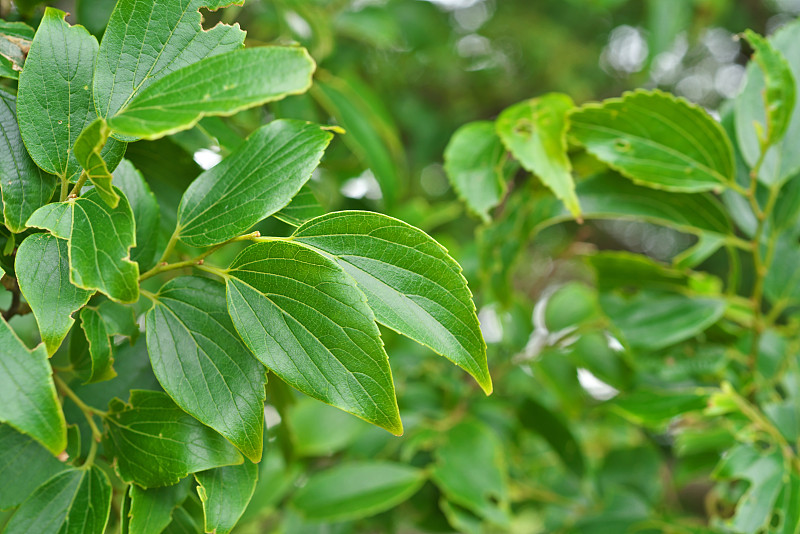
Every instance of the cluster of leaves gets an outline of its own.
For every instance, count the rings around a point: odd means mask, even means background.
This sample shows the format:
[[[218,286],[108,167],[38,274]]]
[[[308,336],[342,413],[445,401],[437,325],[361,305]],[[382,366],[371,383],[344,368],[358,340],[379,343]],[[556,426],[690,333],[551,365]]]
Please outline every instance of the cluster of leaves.
[[[230,532],[249,504],[261,473],[273,467],[261,461],[265,442],[264,415],[267,381],[273,397],[295,399],[288,386],[395,434],[403,433],[392,374],[378,324],[420,343],[467,371],[487,394],[492,391],[483,337],[462,269],[435,240],[422,231],[389,216],[363,211],[323,212],[306,184],[338,129],[292,119],[277,119],[229,143],[226,158],[197,176],[147,171],[179,156],[158,143],[187,130],[218,125],[212,120],[309,90],[316,65],[304,48],[279,46],[243,48],[245,33],[236,25],[201,26],[200,8],[220,9],[230,0],[119,0],[100,42],[81,26],[69,26],[63,12],[48,7],[36,31],[20,22],[1,22],[0,31],[17,49],[3,54],[0,117],[1,264],[11,301],[0,322],[0,466],[5,532],[104,532],[108,525],[126,532]],[[385,509],[415,493],[428,478],[424,470],[394,463],[368,462],[313,479],[294,499],[308,517],[352,517]],[[7,321],[31,311],[42,342],[31,351]],[[435,477],[441,486],[458,494],[460,468],[472,460],[454,455]],[[292,229],[288,235],[264,235],[253,227],[271,218]],[[360,482],[345,491],[330,491],[342,475]],[[166,240],[159,239],[162,218],[170,229]],[[463,427],[470,440],[488,439]]]
[[[800,160],[795,147],[800,136],[800,107],[796,106],[796,80],[800,80],[800,24],[795,20],[768,39],[748,30],[742,36],[754,53],[741,94],[722,108],[720,122],[690,102],[657,90],[636,90],[615,98],[576,107],[567,95],[551,93],[508,107],[493,121],[468,123],[454,134],[445,154],[445,167],[452,184],[469,209],[486,222],[479,232],[482,296],[507,310],[503,324],[513,328],[521,279],[519,261],[529,257],[528,242],[547,248],[549,228],[566,221],[629,220],[627,228],[662,226],[676,232],[656,236],[693,235],[693,244],[665,263],[645,255],[622,250],[598,251],[576,235],[557,256],[579,268],[553,285],[536,310],[533,335],[501,349],[519,351],[494,377],[501,395],[515,390],[510,381],[521,366],[532,371],[534,379],[551,387],[549,393],[523,392],[532,399],[520,406],[520,418],[543,437],[575,478],[554,483],[547,492],[519,500],[518,510],[534,509],[543,531],[596,532],[668,532],[795,533],[800,531],[800,471],[798,323],[800,299],[797,264],[800,209]],[[587,403],[583,389],[592,387],[601,386]],[[590,481],[594,490],[587,495],[579,481]]]

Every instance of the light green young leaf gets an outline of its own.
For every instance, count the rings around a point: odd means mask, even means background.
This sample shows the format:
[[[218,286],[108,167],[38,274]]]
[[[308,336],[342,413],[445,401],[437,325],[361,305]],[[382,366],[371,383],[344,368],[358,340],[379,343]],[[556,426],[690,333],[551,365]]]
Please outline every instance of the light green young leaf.
[[[0,422],[5,422],[23,433],[30,435],[56,456],[66,448],[66,425],[61,405],[58,401],[46,350],[42,344],[31,352],[22,342],[4,319],[0,318]]]
[[[65,13],[54,8],[47,8],[32,43],[24,69],[20,76],[18,95],[18,120],[23,139],[30,155],[40,168],[65,180],[74,180],[81,171],[81,167],[76,158],[72,149],[81,131],[96,118],[91,86],[94,68],[94,62],[98,47],[96,39],[80,26],[71,26],[64,21]],[[115,141],[107,143],[102,155],[112,170],[124,155],[125,144]]]
[[[56,178],[38,168],[30,157],[23,143],[16,117],[16,98],[0,89],[0,194],[2,194],[2,211],[5,224],[9,229],[17,233],[24,231],[26,227],[25,223],[31,214],[50,200],[56,187]]]
[[[734,162],[732,145],[720,124],[700,108],[684,100],[657,90],[651,91],[638,90],[626,93],[622,97],[584,105],[568,116],[571,123],[570,136],[586,148],[588,152],[640,185],[677,192],[698,192],[722,188],[734,180]]]
[[[138,93],[136,97],[108,121],[114,132],[127,136],[155,139],[190,128],[206,115],[230,115],[245,109],[307,91],[316,65],[306,50],[298,47],[283,47],[273,46],[239,50],[211,57],[190,65],[165,76]]]
[[[325,210],[322,206],[311,188],[306,183],[293,198],[289,204],[275,214],[274,217],[289,225],[297,227],[311,219],[325,214]]]
[[[292,501],[293,506],[307,519],[328,522],[361,519],[390,509],[405,501],[418,491],[426,481],[426,471],[406,465],[381,461],[366,461],[345,463],[312,475],[306,483],[295,495]]]
[[[191,479],[187,478],[174,485],[157,488],[144,489],[134,484],[130,486],[129,492],[131,503],[129,514],[130,520],[128,526],[128,534],[159,534],[171,523],[173,512],[187,497],[191,488]]]
[[[388,359],[372,312],[357,285],[336,263],[301,245],[281,240],[254,244],[244,250],[230,265],[227,281],[227,297],[228,309],[237,331],[256,357],[288,384],[312,397],[337,407],[399,435],[402,430]]]
[[[761,143],[755,126],[757,123],[763,132],[768,123],[768,116],[764,100],[770,85],[789,87],[782,61],[776,60],[777,71],[771,68],[767,81],[759,62],[759,52],[754,59],[748,66],[744,86],[735,101],[735,123],[737,140],[744,160],[752,168],[761,156]],[[759,175],[760,181],[769,185],[782,183],[800,171],[800,151],[796,150],[796,140],[800,134],[800,106],[795,105],[788,118],[788,123],[785,135],[767,150]],[[795,84],[800,78],[800,20],[795,20],[785,25],[767,40],[767,44],[775,53],[767,52],[769,56],[782,55],[788,65]],[[789,112],[784,106],[774,109],[775,113]]]
[[[119,0],[109,20],[99,48],[94,78],[95,105],[101,117],[110,118],[127,105],[138,93],[171,72],[211,56],[242,48],[246,32],[239,29],[238,24],[231,26],[220,24],[205,32],[202,27],[201,8],[218,9],[242,1],[232,0]]]
[[[762,36],[748,29],[744,32],[744,36],[755,51],[753,59],[759,66],[763,73],[766,86],[763,95],[766,113],[766,124],[760,134],[762,144],[765,148],[770,147],[780,141],[786,133],[794,109],[796,97],[796,84],[791,70],[786,60],[781,53],[777,50]]]
[[[192,246],[203,247],[218,244],[233,238],[287,205],[311,176],[332,137],[331,133],[316,125],[294,120],[277,120],[255,131],[242,146],[216,166],[200,175],[184,193],[179,209],[177,233],[182,241]]]
[[[87,469],[70,469],[54,476],[37,489],[19,508],[12,517],[5,529],[5,534],[21,534],[57,532],[91,534],[103,534],[110,514],[112,495],[112,488],[107,476],[100,468],[93,466]]]
[[[115,188],[120,200],[116,208],[112,208],[100,199],[100,193],[95,189],[88,191],[84,196],[59,203],[48,204],[35,212],[28,221],[29,225],[49,230],[58,237],[69,240],[70,282],[81,288],[101,291],[114,301],[126,303],[138,301],[138,265],[130,260],[130,249],[136,245],[135,234],[135,224],[129,203],[122,193]]]
[[[105,322],[97,309],[86,307],[81,310],[81,326],[87,339],[90,359],[88,369],[77,369],[86,383],[99,382],[112,379],[117,375],[112,366],[114,361],[111,343]]]
[[[23,68],[31,42],[34,36],[34,29],[22,22],[11,22],[0,20],[0,77],[4,77],[14,79],[18,79],[19,73]]]
[[[86,304],[93,293],[77,287],[70,282],[69,271],[68,243],[50,234],[41,233],[32,235],[25,239],[18,249],[15,263],[17,276],[20,289],[36,318],[40,334],[49,355],[53,355],[62,343],[74,322],[72,314]]]
[[[466,124],[458,129],[451,138],[444,153],[444,168],[454,189],[470,210],[487,222],[491,219],[489,211],[500,203],[506,192],[506,177],[503,169],[505,161],[505,149],[495,130],[495,123],[488,121],[479,121]]]
[[[115,460],[116,471],[122,480],[128,483],[133,482],[144,488],[162,487],[176,484],[188,474],[226,465],[240,464],[243,460],[237,449],[222,436],[183,411],[164,393],[154,391],[132,390],[129,405],[116,398],[109,403],[109,416],[103,420],[107,430],[104,442],[108,455]]]
[[[85,128],[78,137],[73,148],[75,157],[98,192],[100,198],[112,208],[116,208],[119,201],[119,197],[111,186],[112,176],[101,154],[109,138],[111,131],[104,119],[98,118]]]
[[[16,431],[6,424],[1,424],[0,429],[0,480],[14,482],[0,485],[0,510],[4,510],[18,506],[40,485],[53,476],[66,469],[67,465],[58,460],[35,440]]]
[[[127,160],[123,160],[114,172],[114,183],[122,191],[129,202],[134,216],[136,231],[136,246],[131,251],[131,259],[139,264],[141,272],[154,267],[160,220],[159,206],[155,196],[139,171]]]
[[[567,154],[567,140],[566,136],[568,127],[567,114],[574,106],[572,99],[566,95],[558,93],[551,93],[512,106],[503,111],[498,118],[496,125],[497,132],[506,147],[525,169],[535,174],[565,205],[568,210],[576,217],[580,217],[580,207],[571,173],[571,164]]]
[[[256,360],[239,338],[227,312],[224,285],[208,278],[186,276],[171,280],[162,287],[146,319],[147,345],[154,373],[165,390],[179,406],[205,424],[221,433],[254,462],[258,462],[262,454],[266,371],[260,362]]]
[[[420,230],[391,217],[371,212],[344,211],[332,213],[309,221],[297,229],[292,239],[332,255],[341,268],[354,279],[367,298],[367,302],[379,322],[433,349],[470,373],[488,395],[493,389],[487,365],[486,349],[470,291],[458,265],[437,242]]]
[[[199,485],[197,490],[203,505],[205,532],[213,532],[217,534],[228,534],[232,530],[247,507],[253,495],[258,478],[258,465],[246,460],[242,465],[221,467],[206,471],[195,473],[195,477]]]

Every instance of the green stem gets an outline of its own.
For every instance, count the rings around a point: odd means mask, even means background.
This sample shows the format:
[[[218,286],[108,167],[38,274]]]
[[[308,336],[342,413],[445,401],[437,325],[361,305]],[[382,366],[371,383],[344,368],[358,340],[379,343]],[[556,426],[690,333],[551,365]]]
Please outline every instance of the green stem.
[[[81,190],[83,186],[87,180],[88,175],[84,170],[81,174],[78,180],[69,195],[73,195],[77,196],[80,195]]]
[[[69,193],[69,181],[65,178],[61,176],[61,188],[59,200],[63,202],[67,200]]]
[[[59,391],[64,395],[72,400],[75,405],[81,410],[88,423],[95,441],[99,441],[102,437],[102,433],[97,426],[93,418],[94,414],[103,417],[107,416],[107,412],[91,407],[82,401],[66,383],[66,382],[57,375],[54,375],[54,382]]]

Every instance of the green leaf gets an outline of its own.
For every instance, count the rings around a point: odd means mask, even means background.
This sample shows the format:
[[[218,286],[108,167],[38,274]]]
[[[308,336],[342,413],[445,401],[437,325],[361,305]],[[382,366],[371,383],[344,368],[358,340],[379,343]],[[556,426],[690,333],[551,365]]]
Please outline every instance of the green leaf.
[[[399,435],[402,430],[389,364],[372,311],[366,304],[366,299],[353,280],[336,263],[301,245],[281,240],[254,244],[244,250],[231,264],[227,281],[227,300],[229,313],[239,334],[256,357],[288,384],[312,397],[337,407]]]
[[[292,199],[290,203],[278,212],[274,214],[274,217],[289,225],[297,227],[309,220],[325,214],[325,210],[322,206],[311,188],[306,183]]]
[[[23,68],[31,42],[34,36],[34,29],[22,22],[11,22],[0,20],[0,77],[5,77],[13,79],[18,79],[19,73]]]
[[[596,292],[581,282],[570,282],[559,288],[549,297],[545,311],[545,324],[549,332],[557,332],[569,328],[575,327],[598,318],[600,310]]]
[[[252,355],[239,338],[227,312],[224,285],[212,279],[186,276],[174,279],[165,284],[156,296],[154,304],[146,317],[147,344],[154,373],[164,389],[180,407],[227,438],[254,462],[259,461],[262,453],[266,370]]]
[[[16,507],[20,504],[39,486],[48,479],[66,469],[66,465],[58,460],[54,456],[38,443],[29,437],[17,432],[8,425],[0,425],[0,479],[8,483],[0,485],[0,510]]]
[[[719,320],[725,310],[725,303],[722,299],[706,298],[694,298],[682,295],[643,290],[628,298],[614,294],[601,294],[601,305],[616,327],[620,330],[631,347],[646,350],[658,350],[688,339],[702,332]]]
[[[40,170],[30,157],[23,143],[16,117],[16,98],[0,89],[0,192],[2,196],[3,217],[6,226],[18,234],[26,229],[25,223],[32,213],[51,199],[56,187],[55,177]],[[0,44],[4,40],[0,35]]]
[[[470,291],[458,265],[437,242],[420,230],[388,216],[367,212],[346,211],[332,213],[312,220],[297,229],[291,239],[311,246],[333,256],[342,269],[353,278],[364,293],[379,322],[433,349],[470,373],[488,395],[493,389],[487,365],[486,349]]]
[[[92,81],[95,57],[98,47],[96,39],[80,26],[71,26],[64,21],[65,13],[54,8],[47,8],[32,43],[24,69],[20,76],[18,96],[18,120],[23,139],[32,159],[45,171],[67,180],[74,180],[82,170],[72,149],[82,129],[94,121],[96,117],[92,93]],[[121,159],[125,149],[124,143],[114,141],[107,144],[102,155],[112,170]]]
[[[95,105],[101,117],[110,118],[127,105],[137,94],[168,74],[205,58],[242,47],[245,34],[237,25],[231,26],[220,24],[207,31],[202,29],[200,8],[217,9],[235,3],[234,0],[119,0],[111,15],[97,55],[97,63],[94,77]]]
[[[653,290],[680,291],[691,289],[696,293],[703,294],[719,294],[722,290],[722,282],[712,275],[684,270],[678,270],[658,262],[644,255],[621,251],[604,251],[587,257],[588,262],[596,273],[596,287],[601,291],[607,291],[619,288],[645,288]]]
[[[328,522],[365,518],[390,509],[407,500],[421,488],[427,478],[425,471],[401,464],[382,461],[361,461],[344,463],[311,476],[304,486],[296,493],[292,501],[293,506],[307,519]]]
[[[216,166],[200,175],[184,193],[179,209],[177,233],[182,241],[192,246],[199,247],[214,245],[231,239],[287,205],[311,176],[332,137],[331,133],[316,125],[293,120],[277,120],[259,129],[249,137],[246,143]]]
[[[297,458],[324,456],[331,456],[345,449],[351,445],[367,430],[373,428],[366,423],[332,407],[309,398],[300,398],[297,403],[292,406],[288,414],[288,426],[291,430],[292,446],[293,453]]]
[[[497,119],[496,129],[505,146],[525,169],[535,174],[565,205],[568,210],[576,217],[580,216],[580,207],[571,173],[571,165],[567,153],[568,148],[566,135],[568,127],[567,114],[574,106],[572,99],[566,95],[558,93],[550,93],[540,97],[516,104],[503,111]]]
[[[128,483],[133,482],[144,488],[174,485],[188,474],[221,466],[242,463],[242,455],[223,437],[180,409],[166,394],[154,391],[131,390],[130,403],[126,404],[115,398],[109,405],[109,416],[104,419],[107,432],[103,442],[107,452],[115,461],[116,471],[122,480]]]
[[[787,303],[794,304],[800,302],[800,249],[796,240],[784,234],[778,237],[774,249],[774,260],[764,279],[764,291],[769,300],[774,303],[784,299]]]
[[[677,192],[696,192],[721,189],[734,179],[734,162],[732,145],[720,124],[699,107],[663,92],[638,90],[598,104],[586,104],[570,115],[570,135],[598,159],[640,185]]]
[[[468,419],[451,428],[447,435],[447,441],[435,451],[436,462],[432,472],[433,480],[449,500],[471,511],[498,526],[509,526],[507,477],[503,449],[494,432],[484,425]]]
[[[777,70],[770,69],[769,79],[765,81],[765,75],[758,63],[760,54],[756,54],[756,60],[748,65],[744,85],[735,102],[735,118],[736,136],[744,161],[752,168],[761,156],[761,144],[755,124],[764,125],[768,130],[768,120],[765,105],[765,97],[770,90],[768,86],[783,86],[788,90],[788,80],[781,61],[776,62]],[[760,182],[770,185],[782,183],[800,171],[800,152],[795,149],[795,141],[800,133],[800,106],[795,106],[789,117],[786,132],[778,142],[767,151],[759,174]],[[800,79],[800,32],[800,21],[796,20],[787,24],[770,37],[768,42],[775,54],[767,51],[768,56],[781,55],[787,62],[794,80]],[[785,106],[775,109],[773,114],[788,112]],[[763,55],[761,60],[768,59],[771,64],[774,60]],[[765,127],[758,126],[763,131]]]
[[[320,80],[316,80],[311,93],[347,132],[342,139],[366,166],[371,170],[380,186],[383,197],[390,203],[397,198],[403,186],[403,150],[396,128],[381,101],[366,85],[353,78],[345,79],[326,75]]]
[[[72,314],[86,304],[93,293],[79,288],[70,282],[69,269],[68,246],[67,242],[54,236],[44,233],[31,235],[23,241],[18,250],[15,263],[17,276],[20,289],[36,318],[40,334],[49,355],[53,355],[62,343],[74,322]]]
[[[580,446],[573,433],[561,417],[536,400],[529,398],[524,400],[517,410],[517,417],[524,428],[541,436],[550,446],[562,461],[565,467],[579,477],[584,475],[586,467],[583,453]]]
[[[131,502],[129,528],[129,534],[159,534],[171,523],[173,512],[187,497],[191,488],[191,479],[187,478],[177,484],[158,488],[143,489],[136,485],[131,485],[129,490]]]
[[[227,534],[232,530],[247,507],[255,489],[258,478],[258,465],[246,460],[242,465],[221,467],[206,471],[195,473],[195,477],[199,485],[197,490],[203,504],[205,532],[213,532],[217,534]]]
[[[66,448],[66,425],[62,409],[57,397],[46,350],[42,344],[32,352],[24,345],[4,319],[0,318],[0,422],[6,422],[21,432],[30,435],[56,456]]]
[[[245,109],[306,91],[310,85],[315,64],[304,48],[271,46],[234,51],[204,59],[165,76],[138,93],[136,97],[108,121],[113,131],[122,135],[154,139],[190,128],[206,115],[230,115]]]
[[[85,128],[75,141],[74,152],[76,158],[89,179],[95,187],[101,199],[114,209],[118,204],[119,198],[111,185],[112,176],[101,153],[109,138],[111,131],[106,122],[102,118],[98,118]]]
[[[638,425],[658,428],[668,423],[676,417],[691,411],[700,411],[708,406],[708,396],[692,392],[680,391],[665,391],[641,389],[615,398],[611,403],[613,409]]]
[[[140,266],[140,272],[154,267],[160,218],[159,206],[155,196],[139,171],[127,160],[123,160],[114,172],[114,181],[116,185],[124,194],[130,204],[134,217],[136,232],[136,246],[131,251],[131,260],[137,262]]]
[[[130,250],[135,244],[135,224],[130,206],[126,198],[115,188],[121,200],[115,209],[102,202],[96,189],[89,190],[84,196],[63,202],[46,205],[35,212],[28,221],[29,225],[49,230],[55,235],[64,239],[69,239],[70,279],[76,286],[86,289],[99,290],[115,301],[122,302],[135,302],[138,298],[138,265],[130,260]]]
[[[93,308],[84,307],[80,315],[82,328],[88,342],[88,350],[90,357],[90,363],[88,373],[77,373],[84,378],[85,383],[99,382],[112,379],[117,375],[113,367],[114,358],[112,352],[112,346],[106,325],[99,311]]]
[[[105,473],[96,466],[86,469],[70,469],[54,476],[37,489],[20,507],[12,517],[4,532],[8,534],[28,534],[34,532],[46,533],[53,532],[92,534],[103,534],[108,521],[112,497],[112,487]]]
[[[495,123],[488,121],[479,121],[466,124],[458,129],[451,138],[444,153],[444,168],[454,189],[470,210],[487,222],[491,219],[488,211],[498,205],[505,195],[507,178],[504,170],[505,158],[505,149],[495,130]]]
[[[764,148],[768,148],[781,140],[787,131],[795,105],[796,95],[796,87],[794,78],[788,63],[781,53],[777,50],[764,38],[758,34],[748,29],[743,34],[755,52],[753,59],[759,66],[763,73],[766,86],[763,95],[766,118],[765,128],[760,128],[760,142]]]

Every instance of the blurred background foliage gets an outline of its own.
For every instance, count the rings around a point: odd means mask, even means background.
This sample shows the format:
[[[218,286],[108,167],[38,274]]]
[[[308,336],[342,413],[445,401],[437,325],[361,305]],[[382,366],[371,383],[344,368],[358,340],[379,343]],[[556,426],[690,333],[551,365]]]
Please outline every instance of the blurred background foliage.
[[[407,434],[399,439],[319,403],[296,397],[276,381],[269,384],[267,417],[270,430],[255,496],[236,532],[332,533],[493,532],[534,533],[707,532],[709,518],[727,519],[748,483],[715,486],[710,476],[722,450],[730,446],[732,429],[722,425],[675,433],[667,413],[649,421],[636,404],[656,405],[653,398],[613,400],[635,380],[678,382],[725,375],[724,344],[704,348],[703,357],[687,360],[676,354],[641,360],[611,348],[600,330],[563,349],[569,326],[598,317],[596,295],[580,282],[596,283],[583,255],[594,250],[629,250],[665,260],[688,246],[688,236],[642,223],[600,222],[554,226],[529,241],[524,199],[502,205],[489,225],[468,214],[448,183],[441,157],[453,131],[466,122],[493,118],[508,105],[551,91],[567,92],[578,103],[610,97],[635,87],[660,87],[716,111],[724,99],[736,96],[744,76],[747,51],[733,36],[747,28],[769,34],[800,13],[800,0],[306,0],[247,0],[246,4],[205,13],[205,25],[238,22],[248,33],[248,45],[297,42],[308,48],[320,67],[311,93],[227,118],[203,120],[197,128],[161,141],[131,143],[127,155],[144,174],[162,206],[162,234],[171,234],[177,204],[185,185],[171,182],[177,168],[196,174],[214,164],[259,125],[281,116],[343,126],[312,181],[304,210],[365,209],[386,212],[432,233],[463,266],[480,311],[496,392],[487,399],[467,377],[440,358],[424,357],[426,349],[390,332],[384,332]],[[374,459],[389,459],[428,469],[432,477],[415,495],[388,510],[350,510],[341,503],[339,516],[314,517],[315,506],[294,494],[315,473]],[[142,338],[132,346],[123,341],[117,348],[118,378],[102,385],[86,386],[78,394],[102,407],[115,393],[133,387],[155,388]],[[116,0],[52,1],[99,37]],[[26,20],[34,26],[41,13],[40,2],[0,0],[1,18]],[[198,505],[190,496],[174,523],[191,532],[191,513]],[[14,328],[37,342],[32,316],[14,318]],[[352,482],[345,470],[327,491],[335,493]],[[288,233],[291,227],[271,218],[263,230]],[[752,473],[751,485],[764,482]],[[705,265],[714,272],[714,256]]]

